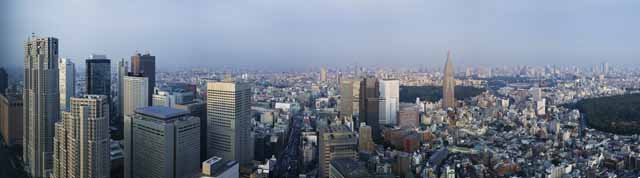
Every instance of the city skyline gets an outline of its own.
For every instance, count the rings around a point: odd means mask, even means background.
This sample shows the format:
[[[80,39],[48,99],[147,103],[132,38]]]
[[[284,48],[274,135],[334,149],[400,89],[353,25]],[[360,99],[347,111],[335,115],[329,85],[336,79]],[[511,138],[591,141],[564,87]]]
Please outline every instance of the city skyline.
[[[439,177],[443,178],[526,177],[562,178],[567,177],[640,177],[640,64],[638,58],[640,24],[634,23],[640,3],[628,0],[616,3],[593,1],[459,1],[341,1],[337,0],[225,1],[61,1],[24,0],[0,3],[0,22],[3,42],[0,46],[0,177],[23,178],[183,178],[206,177],[229,178],[352,178]]]
[[[640,3],[633,1],[621,1],[617,3],[572,1],[558,2],[551,1],[521,2],[484,1],[480,3],[464,3],[459,1],[435,2],[410,1],[406,2],[363,2],[313,1],[304,3],[292,1],[264,2],[198,2],[177,4],[170,2],[155,2],[141,1],[132,3],[123,1],[101,2],[43,2],[32,0],[3,2],[7,14],[3,20],[8,22],[20,22],[8,26],[2,50],[3,66],[20,67],[20,46],[32,32],[40,36],[54,36],[61,39],[60,57],[72,57],[74,63],[83,65],[80,60],[95,52],[106,54],[115,59],[127,58],[136,52],[150,52],[158,56],[159,69],[198,67],[216,67],[223,66],[286,69],[319,66],[338,66],[344,63],[365,65],[372,63],[383,66],[442,65],[442,52],[449,48],[455,51],[458,66],[479,65],[535,65],[540,63],[559,64],[595,64],[605,61],[615,64],[631,64],[638,59],[639,36],[634,33],[640,26],[623,20],[634,18]],[[140,14],[135,10],[142,5],[156,10],[152,13]],[[31,15],[29,8],[51,13],[47,17]],[[54,11],[67,8],[77,9],[72,11]],[[173,61],[189,61],[186,63],[177,63]]]

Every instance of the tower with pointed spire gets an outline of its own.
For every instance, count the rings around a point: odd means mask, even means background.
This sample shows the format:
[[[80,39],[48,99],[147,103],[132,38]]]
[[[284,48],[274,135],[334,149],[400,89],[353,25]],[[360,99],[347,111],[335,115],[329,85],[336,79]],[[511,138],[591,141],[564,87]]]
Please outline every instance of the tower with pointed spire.
[[[443,87],[443,92],[442,105],[443,109],[454,108],[455,108],[455,96],[454,92],[455,86],[454,71],[451,56],[451,52],[449,51],[448,50],[446,63],[444,69]]]

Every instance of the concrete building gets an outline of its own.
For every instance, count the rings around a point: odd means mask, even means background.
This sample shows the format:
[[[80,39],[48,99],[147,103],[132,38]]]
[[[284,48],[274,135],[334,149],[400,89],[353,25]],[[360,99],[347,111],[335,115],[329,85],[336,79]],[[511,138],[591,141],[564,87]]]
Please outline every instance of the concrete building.
[[[211,81],[207,83],[207,124],[208,134],[207,151],[209,156],[217,156],[227,160],[235,160],[242,164],[247,163],[253,159],[253,140],[251,134],[251,98],[252,94],[250,85],[246,83],[235,82],[231,81],[217,82]]]
[[[24,79],[23,99],[24,135],[23,157],[25,169],[33,177],[46,177],[51,174],[52,166],[54,124],[60,117],[58,74],[58,39],[51,37],[44,37],[44,38],[32,36],[25,44]]]
[[[359,135],[358,148],[359,152],[369,153],[373,153],[375,150],[375,145],[372,139],[372,128],[369,126],[363,124],[362,126],[361,124],[359,131]]]
[[[399,93],[399,80],[395,79],[384,79],[379,81],[380,85],[380,104],[379,102],[380,113],[379,120],[380,124],[389,125],[396,125],[397,121],[397,114],[399,107],[400,100]]]
[[[339,109],[341,117],[346,117],[350,119],[354,116],[359,114],[360,90],[360,80],[342,80],[341,83],[341,96],[340,109]]]
[[[110,165],[111,161],[110,156],[109,111],[109,98],[104,95],[84,95],[86,96],[75,98],[77,97],[71,97],[71,109],[68,111],[63,111],[61,120],[55,123],[55,130],[53,162],[53,178],[110,178]]]
[[[174,108],[179,109],[185,110],[189,111],[190,115],[196,117],[198,117],[200,120],[200,160],[203,161],[208,158],[207,157],[207,122],[206,105],[203,101],[197,100],[195,100],[188,103],[176,104]]]
[[[70,98],[75,96],[75,64],[67,58],[62,58],[58,61],[59,71],[59,80],[60,102],[60,107],[61,111],[70,111]]]
[[[412,103],[403,103],[400,105],[400,109],[398,113],[398,126],[402,127],[403,128],[412,128],[419,127],[420,120],[420,116],[419,107],[416,105]]]
[[[123,105],[123,116],[132,115],[136,109],[139,108],[148,106],[148,88],[149,82],[147,77],[135,76],[123,76],[123,90],[124,88],[123,97],[124,98]]]
[[[320,133],[319,146],[319,168],[318,177],[323,178],[329,177],[330,173],[330,161],[343,158],[353,159],[357,159],[357,153],[356,149],[358,144],[357,142],[357,138],[353,132],[345,125],[330,125],[321,129]]]
[[[103,95],[111,97],[111,63],[110,59],[107,59],[105,55],[98,55],[92,54],[86,61],[86,73],[85,71],[86,79],[86,90],[87,94],[96,95]]]
[[[444,75],[442,85],[443,90],[442,107],[444,109],[451,108],[455,108],[456,102],[455,95],[454,90],[455,92],[455,85],[454,70],[452,62],[450,50],[447,54],[447,58],[446,63],[444,69]]]
[[[158,106],[175,107],[177,103],[178,104],[181,104],[190,102],[194,100],[195,96],[194,92],[180,88],[174,87],[164,87],[160,88],[156,88],[154,92],[152,101],[153,101],[152,105],[154,106]]]
[[[239,170],[239,165],[237,161],[227,160],[225,160],[219,157],[212,157],[202,163],[202,171],[203,177],[208,178],[238,178],[240,177]]]
[[[20,94],[8,92],[4,95],[0,95],[0,128],[3,139],[6,145],[23,145],[23,106],[22,97]]]
[[[152,103],[152,96],[156,83],[156,73],[155,56],[153,56],[148,53],[144,54],[136,53],[131,58],[131,71],[132,75],[137,76],[148,77],[148,103],[149,107]]]
[[[137,109],[134,114],[126,116],[130,121],[130,133],[125,133],[125,177],[130,178],[143,178],[152,177],[175,178],[189,178],[199,175],[200,169],[199,154],[200,150],[200,120],[196,117],[190,116],[188,111],[160,106],[151,106]]]
[[[329,177],[332,178],[369,178],[374,177],[374,176],[370,174],[365,165],[363,162],[360,162],[354,159],[336,159],[331,161],[330,168],[330,172]]]

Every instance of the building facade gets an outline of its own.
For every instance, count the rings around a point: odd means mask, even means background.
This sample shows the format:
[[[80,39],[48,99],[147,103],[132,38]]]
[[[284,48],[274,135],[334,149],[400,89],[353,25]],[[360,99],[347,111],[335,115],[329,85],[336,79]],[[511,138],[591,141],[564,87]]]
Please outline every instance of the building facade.
[[[75,96],[75,65],[70,59],[66,58],[62,58],[58,61],[59,71],[59,80],[60,102],[60,107],[61,111],[70,111],[70,98]]]
[[[86,90],[87,94],[94,95],[104,95],[110,97],[111,95],[111,60],[107,59],[105,55],[91,55],[89,59],[86,60],[86,73],[85,71],[86,79]]]
[[[32,36],[25,44],[24,78],[23,101],[24,133],[23,158],[27,172],[33,177],[45,177],[51,174],[53,159],[52,161],[53,147],[54,124],[59,118],[60,114],[58,77],[59,73],[58,68],[58,39],[51,37],[38,37]]]
[[[380,110],[379,123],[386,125],[397,125],[397,114],[399,107],[399,102],[400,104],[399,97],[399,80],[395,79],[384,79],[379,81],[380,83],[380,101],[379,106]]]
[[[347,126],[343,125],[330,125],[325,127],[320,131],[319,148],[319,168],[318,177],[323,178],[329,177],[330,165],[330,161],[343,158],[353,159],[357,159],[357,153],[358,141],[354,133]]]
[[[125,177],[138,178],[156,177],[171,178],[189,178],[200,174],[200,145],[200,120],[196,117],[190,116],[188,111],[160,106],[151,106],[137,109],[134,114],[126,116],[131,119],[130,131],[132,132],[125,134]]]
[[[360,108],[359,106],[360,111],[359,118],[360,122],[364,122],[368,125],[372,127],[373,134],[372,136],[375,142],[378,143],[382,140],[380,133],[379,118],[379,104],[380,94],[379,83],[377,79],[373,77],[363,79],[360,83]]]
[[[207,124],[208,134],[207,136],[208,156],[217,156],[227,160],[235,160],[242,164],[247,163],[253,159],[253,140],[251,136],[251,110],[250,106],[252,93],[250,85],[246,83],[236,82],[231,81],[217,82],[211,81],[207,83]]]
[[[137,76],[142,76],[148,78],[148,106],[151,106],[152,102],[152,97],[153,93],[156,83],[156,76],[155,56],[153,56],[148,53],[144,54],[137,53],[131,57],[131,71],[132,75]]]
[[[351,117],[355,115],[359,114],[360,91],[360,80],[344,80],[342,81],[341,82],[341,93],[340,112],[341,116],[344,116]]]
[[[134,76],[124,76],[123,79],[123,116],[127,117],[126,116],[134,113],[135,109],[148,106],[148,87],[149,83],[148,78],[144,77]]]
[[[20,94],[8,92],[4,95],[0,95],[0,128],[3,139],[6,145],[23,145],[23,106],[22,97]]]
[[[108,96],[102,95],[85,95],[85,96],[76,98],[76,97],[71,98],[71,110],[62,112],[62,119],[55,124],[54,153],[53,178],[110,178],[110,161],[109,106]]]

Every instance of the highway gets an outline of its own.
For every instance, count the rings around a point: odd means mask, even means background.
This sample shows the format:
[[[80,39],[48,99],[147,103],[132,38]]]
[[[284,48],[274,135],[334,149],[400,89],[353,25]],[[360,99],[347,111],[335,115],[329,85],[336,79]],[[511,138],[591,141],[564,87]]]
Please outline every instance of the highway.
[[[284,150],[277,158],[277,162],[272,175],[270,175],[271,177],[284,178],[291,178],[298,177],[299,173],[299,162],[301,155],[300,145],[301,140],[300,139],[301,133],[300,133],[302,125],[303,115],[297,114],[293,117],[287,141],[287,144]]]

